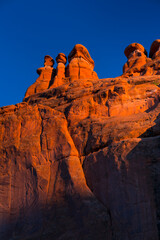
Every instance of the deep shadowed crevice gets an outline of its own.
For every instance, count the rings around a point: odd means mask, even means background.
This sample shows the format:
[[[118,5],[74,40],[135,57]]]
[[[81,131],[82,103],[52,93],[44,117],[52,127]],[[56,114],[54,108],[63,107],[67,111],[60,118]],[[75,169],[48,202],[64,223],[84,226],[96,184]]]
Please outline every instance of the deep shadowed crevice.
[[[159,114],[156,119],[155,121],[155,125],[145,131],[144,133],[139,136],[139,138],[142,138],[155,137],[160,135],[160,114]]]

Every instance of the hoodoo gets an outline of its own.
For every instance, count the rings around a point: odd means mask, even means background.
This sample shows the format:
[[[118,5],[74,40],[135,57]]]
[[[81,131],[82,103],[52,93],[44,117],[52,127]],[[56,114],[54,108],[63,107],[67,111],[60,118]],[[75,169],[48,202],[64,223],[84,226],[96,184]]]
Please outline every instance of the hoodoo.
[[[34,84],[29,87],[22,103],[0,108],[0,239],[7,240],[89,240],[156,240],[160,239],[160,128],[160,73],[159,46],[160,40],[156,40],[151,47],[149,59],[143,46],[137,43],[130,44],[125,50],[125,54],[128,60],[124,67],[124,73],[120,77],[99,79],[94,71],[94,63],[87,49],[78,43],[68,56],[68,66],[67,59],[64,53],[59,53],[56,59],[57,63],[56,69],[53,68],[54,60],[49,55],[45,57],[44,67],[37,69],[39,77]]]
[[[48,55],[47,54],[44,58],[44,67],[38,68],[37,70],[37,74],[38,72],[39,76],[34,84],[33,84],[28,88],[26,92],[25,97],[27,97],[31,95],[36,93],[41,92],[49,88],[51,82],[54,77],[55,73],[55,69],[53,68],[54,62],[53,58]]]
[[[128,59],[127,64],[126,62],[123,68],[123,72],[125,76],[137,76],[141,75],[142,69],[141,71],[142,66],[143,66],[149,61],[147,57],[147,52],[143,46],[141,44],[137,43],[132,43],[124,50],[125,55]]]
[[[83,45],[79,44],[76,44],[68,57],[68,61],[69,63],[67,67],[65,67],[66,61],[67,63],[67,58],[64,53],[59,53],[57,57],[56,56],[57,68],[55,69],[53,68],[54,62],[53,58],[47,55],[44,59],[44,67],[38,69],[37,72],[40,76],[37,78],[36,82],[29,87],[26,92],[25,97],[27,97],[31,95],[36,93],[41,92],[50,88],[54,88],[64,84],[68,82],[71,82],[75,80],[84,79],[98,79],[97,73],[93,71],[94,67],[94,62],[90,55],[88,51]]]
[[[53,79],[53,83],[50,87],[50,88],[54,88],[59,86],[65,83],[66,82],[65,69],[65,65],[67,61],[67,58],[64,53],[59,53],[57,57],[56,58],[57,65],[55,78]]]
[[[158,39],[154,41],[151,46],[150,51],[150,55],[149,53],[150,58],[155,59],[156,59],[160,58],[160,39]]]
[[[94,67],[94,62],[90,55],[88,51],[83,45],[77,43],[69,55],[68,58],[69,64],[66,69],[66,75],[71,78],[72,81],[76,79],[98,79],[98,78],[97,74],[93,71]]]

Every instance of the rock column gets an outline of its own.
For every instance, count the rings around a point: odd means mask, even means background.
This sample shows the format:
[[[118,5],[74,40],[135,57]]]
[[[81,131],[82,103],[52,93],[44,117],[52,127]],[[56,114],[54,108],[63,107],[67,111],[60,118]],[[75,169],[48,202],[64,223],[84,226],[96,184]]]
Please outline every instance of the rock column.
[[[31,95],[36,93],[41,92],[49,88],[49,86],[52,81],[52,80],[54,74],[54,70],[56,69],[53,68],[54,62],[53,58],[48,55],[47,54],[44,58],[44,67],[38,68],[37,70],[37,74],[38,72],[39,76],[34,84],[33,84],[28,88],[26,92],[25,97],[27,97]]]
[[[67,58],[64,53],[59,53],[57,57],[56,58],[57,66],[56,71],[56,75],[54,79],[54,81],[50,88],[54,88],[59,86],[65,83],[65,65],[67,61]]]

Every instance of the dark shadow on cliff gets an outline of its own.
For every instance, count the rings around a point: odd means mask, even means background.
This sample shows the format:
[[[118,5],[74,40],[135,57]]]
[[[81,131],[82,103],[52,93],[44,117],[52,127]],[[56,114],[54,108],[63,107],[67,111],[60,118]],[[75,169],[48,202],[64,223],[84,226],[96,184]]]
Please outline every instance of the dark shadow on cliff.
[[[112,143],[108,146],[91,153],[85,158],[83,165],[84,171],[88,185],[98,200],[102,202],[105,207],[109,210],[112,226],[113,239],[124,240],[143,240],[158,239],[157,225],[160,232],[159,224],[160,220],[160,165],[160,114],[155,121],[155,125],[151,128],[147,129],[139,138],[128,139]]]
[[[70,173],[68,166],[65,159],[58,162],[58,168],[56,176],[56,179],[52,195],[50,200],[44,200],[45,204],[40,204],[40,197],[38,191],[41,190],[35,187],[35,196],[38,196],[36,203],[30,206],[25,206],[15,215],[11,222],[11,216],[9,216],[5,224],[0,226],[1,231],[0,235],[0,239],[7,240],[11,239],[14,240],[26,239],[35,240],[59,240],[57,239],[66,240],[85,240],[96,239],[94,240],[103,239],[108,239],[109,223],[108,213],[105,207],[99,202],[96,199],[92,194],[87,192],[83,194],[75,187],[73,177]],[[33,182],[37,183],[37,174],[35,170],[31,169],[32,175],[34,179]],[[54,167],[55,163],[53,163],[53,169]],[[52,175],[51,180],[52,182]]]

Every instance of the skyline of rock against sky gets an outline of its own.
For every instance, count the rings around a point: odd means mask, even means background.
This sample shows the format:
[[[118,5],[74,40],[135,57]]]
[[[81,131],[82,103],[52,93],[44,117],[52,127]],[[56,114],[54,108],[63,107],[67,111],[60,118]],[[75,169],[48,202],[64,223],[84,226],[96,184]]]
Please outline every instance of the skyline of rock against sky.
[[[82,44],[88,49],[92,57],[95,61],[95,70],[100,78],[115,77],[121,75],[123,66],[126,61],[124,50],[126,46],[133,42],[137,42],[143,45],[149,53],[151,43],[155,40],[159,38],[159,9],[160,5],[158,1],[134,1],[134,3],[124,0],[120,1],[116,0],[111,2],[102,0],[98,1],[82,1],[77,5],[73,0],[69,1],[52,1],[50,0],[45,3],[41,0],[26,1],[14,0],[7,0],[0,3],[1,36],[0,41],[0,48],[1,56],[0,60],[1,72],[1,86],[2,90],[0,98],[0,106],[10,105],[22,101],[26,89],[34,82],[37,77],[36,69],[41,66],[44,55],[49,55],[55,60],[58,53],[62,52],[67,56],[76,43]]]

